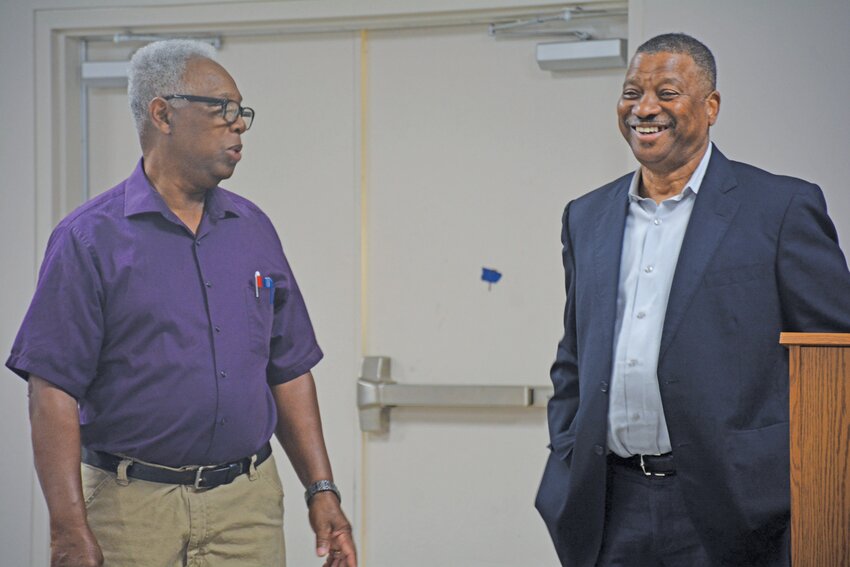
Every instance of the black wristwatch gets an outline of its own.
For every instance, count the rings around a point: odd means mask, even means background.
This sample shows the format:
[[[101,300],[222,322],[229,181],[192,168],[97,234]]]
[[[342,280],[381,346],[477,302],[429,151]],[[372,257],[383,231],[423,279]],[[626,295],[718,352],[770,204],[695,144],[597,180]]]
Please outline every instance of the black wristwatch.
[[[308,486],[305,492],[305,500],[308,505],[313,496],[320,492],[324,492],[329,491],[334,493],[341,503],[341,495],[336,485],[331,480],[320,480]]]

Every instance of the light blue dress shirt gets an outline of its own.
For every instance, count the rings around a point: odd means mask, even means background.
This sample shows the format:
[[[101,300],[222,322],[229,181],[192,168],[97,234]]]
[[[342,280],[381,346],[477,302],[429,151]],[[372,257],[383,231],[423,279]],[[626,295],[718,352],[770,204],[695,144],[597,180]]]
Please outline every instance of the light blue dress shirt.
[[[608,435],[608,449],[623,457],[635,454],[660,454],[672,451],[658,384],[657,367],[663,326],[674,274],[684,236],[712,151],[711,142],[704,156],[681,193],[658,204],[653,200],[639,196],[640,167],[633,176],[629,190],[629,206],[623,240],[617,302],[613,366],[610,388]]]

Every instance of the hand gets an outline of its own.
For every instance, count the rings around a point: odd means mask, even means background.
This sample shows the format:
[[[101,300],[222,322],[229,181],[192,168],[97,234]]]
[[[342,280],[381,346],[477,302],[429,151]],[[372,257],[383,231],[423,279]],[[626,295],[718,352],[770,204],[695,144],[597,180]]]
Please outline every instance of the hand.
[[[62,528],[51,531],[51,567],[99,567],[103,565],[104,559],[101,549],[94,535],[86,525],[79,528]]]
[[[309,505],[309,517],[311,525],[316,535],[316,552],[319,557],[327,557],[323,567],[357,567],[356,551],[352,535],[351,527],[342,511],[336,496],[330,491],[316,493],[311,499]]]

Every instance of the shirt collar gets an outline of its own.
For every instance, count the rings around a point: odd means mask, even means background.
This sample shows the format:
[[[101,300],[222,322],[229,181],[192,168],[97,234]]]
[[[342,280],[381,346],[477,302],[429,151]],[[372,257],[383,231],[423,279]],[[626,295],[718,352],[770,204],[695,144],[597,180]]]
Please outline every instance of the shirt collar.
[[[173,214],[145,175],[142,157],[125,183],[125,203],[124,212],[126,218],[139,214],[148,213],[159,213],[168,218],[172,218]],[[207,192],[205,206],[205,214],[214,219],[224,218],[228,216],[239,216],[237,207],[230,195],[223,189],[218,186]]]
[[[695,194],[698,194],[704,177],[706,172],[712,151],[713,143],[709,142],[706,150],[699,164],[691,176],[682,192],[671,198],[679,200],[684,197],[689,189]],[[637,201],[645,199],[639,195],[638,189],[641,177],[641,168],[639,167],[636,171],[631,180],[628,193],[630,201]]]

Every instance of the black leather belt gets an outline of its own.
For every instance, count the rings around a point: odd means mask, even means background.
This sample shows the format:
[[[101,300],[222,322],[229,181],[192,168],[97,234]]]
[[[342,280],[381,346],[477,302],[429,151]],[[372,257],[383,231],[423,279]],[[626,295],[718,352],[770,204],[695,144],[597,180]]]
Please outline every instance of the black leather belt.
[[[645,476],[671,476],[676,474],[676,470],[672,452],[669,452],[661,455],[635,455],[625,458],[614,453],[608,454],[609,462],[625,467],[640,470]]]
[[[251,464],[251,456],[233,462],[215,465],[196,466],[185,470],[171,470],[134,461],[127,467],[127,477],[153,482],[169,484],[191,485],[198,489],[205,488],[212,488],[233,482],[237,477],[248,472]],[[124,457],[108,453],[89,450],[82,447],[82,462],[110,472],[116,473]],[[256,454],[255,466],[261,465],[272,453],[270,444],[266,443]]]

